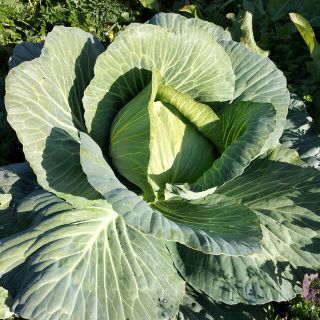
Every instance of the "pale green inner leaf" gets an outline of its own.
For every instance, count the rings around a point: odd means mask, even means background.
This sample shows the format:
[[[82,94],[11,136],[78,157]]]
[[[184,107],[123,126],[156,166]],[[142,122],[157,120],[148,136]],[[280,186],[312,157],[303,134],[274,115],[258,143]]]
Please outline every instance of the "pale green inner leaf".
[[[208,106],[195,102],[192,98],[170,87],[161,85],[161,73],[153,69],[152,82],[136,97],[127,104],[118,114],[112,126],[110,144],[110,154],[113,164],[121,175],[142,189],[144,198],[149,201],[153,200],[155,191],[157,196],[161,196],[158,191],[163,192],[166,183],[174,183],[193,182],[206,170],[210,167],[214,159],[215,146],[202,134],[211,138],[218,136],[220,120]],[[179,111],[183,111],[191,121],[195,122],[196,126],[184,117]],[[154,99],[165,99],[166,104]],[[196,107],[199,107],[199,113],[195,114]],[[181,101],[186,97],[186,103]]]
[[[223,152],[220,157],[213,164],[191,187],[194,191],[203,191],[207,189],[222,185],[229,180],[231,180],[242,173],[249,163],[261,154],[266,142],[274,130],[275,126],[275,111],[272,105],[268,103],[244,102],[239,101],[228,104],[224,104],[222,108],[218,113],[221,123],[221,140],[220,145]]]
[[[206,169],[210,167],[214,160],[214,147],[212,143],[201,135],[201,133],[173,107],[169,104],[164,104],[158,101],[149,108],[151,125],[150,136],[150,158],[148,168],[148,175],[156,191],[158,189],[163,190],[166,183],[175,183],[192,182],[196,180]]]
[[[220,120],[216,113],[208,106],[202,103],[198,103],[188,95],[177,91],[174,87],[166,85],[160,85],[158,89],[157,95],[157,99],[165,103],[168,103],[172,105],[185,117],[190,121],[191,121],[194,126],[220,150],[221,148],[220,144],[221,124]]]
[[[150,83],[147,87],[124,107],[117,115],[114,121],[111,129],[110,144],[110,156],[113,164],[117,171],[128,180],[138,186],[143,192],[145,198],[152,199],[153,192],[147,178],[147,169],[150,156],[149,144],[150,138],[150,124],[148,110],[148,105],[153,102],[156,93],[152,91],[152,84]]]

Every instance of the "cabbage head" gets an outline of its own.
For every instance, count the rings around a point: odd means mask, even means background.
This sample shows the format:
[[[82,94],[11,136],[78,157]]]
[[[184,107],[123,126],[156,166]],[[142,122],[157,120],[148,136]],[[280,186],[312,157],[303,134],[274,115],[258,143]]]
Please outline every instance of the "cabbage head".
[[[0,240],[0,285],[9,291],[11,311],[27,319],[44,320],[109,320],[199,319],[204,310],[210,319],[218,319],[215,313],[221,303],[254,305],[290,299],[300,292],[304,272],[320,269],[320,171],[302,164],[297,152],[279,144],[286,121],[290,99],[284,76],[272,62],[232,40],[230,34],[214,24],[173,14],[158,14],[145,24],[132,24],[119,34],[106,50],[92,35],[76,28],[55,27],[48,35],[43,47],[24,43],[16,48],[6,82],[5,104],[9,121],[22,144],[27,163],[5,167],[0,170]]]

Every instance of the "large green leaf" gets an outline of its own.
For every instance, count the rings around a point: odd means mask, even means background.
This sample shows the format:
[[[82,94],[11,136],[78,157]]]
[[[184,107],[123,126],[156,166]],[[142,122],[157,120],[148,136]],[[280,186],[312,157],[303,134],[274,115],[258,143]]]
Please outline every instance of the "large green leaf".
[[[6,93],[5,102],[8,115],[8,120],[17,133],[18,137],[24,146],[24,153],[36,175],[41,186],[72,202],[75,197],[77,203],[84,202],[88,199],[94,199],[97,195],[87,182],[86,177],[81,170],[79,155],[78,130],[85,130],[83,118],[83,109],[81,100],[84,90],[93,76],[93,68],[96,59],[103,48],[90,34],[75,28],[56,27],[48,35],[40,57],[23,63],[16,67],[12,68],[6,80]]]
[[[193,28],[182,30],[176,33],[168,32],[159,26],[135,24],[121,33],[101,56],[97,60],[94,72],[95,76],[85,92],[84,103],[86,124],[90,134],[106,152],[110,127],[115,115],[126,103],[134,98],[151,81],[151,72],[154,68],[160,71],[164,84],[170,85],[180,92],[187,94],[198,101],[224,101],[232,98],[234,90],[234,76],[229,58],[219,44],[205,31]]]
[[[164,216],[180,225],[184,226],[184,233],[194,234],[191,239],[197,242],[189,247],[200,247],[202,252],[208,253],[238,255],[242,254],[244,255],[260,251],[260,241],[262,236],[258,216],[248,208],[223,195],[213,194],[203,198],[192,200],[185,199],[176,196],[166,201],[157,201],[150,205],[161,212]]]
[[[21,214],[27,208],[32,209],[34,215],[38,216],[29,228],[6,239],[2,239],[2,245],[0,249],[0,271],[3,285],[9,290],[12,296],[12,310],[23,317],[31,320],[52,319],[108,319],[112,320],[133,319],[154,319],[171,318],[176,314],[184,293],[184,283],[175,270],[168,251],[162,241],[145,235],[126,226],[124,222],[106,201],[93,202],[91,206],[84,209],[74,209],[68,204],[49,194],[29,198],[27,206],[21,205]]]
[[[106,198],[116,212],[123,217],[126,223],[136,229],[162,239],[179,242],[194,249],[209,253],[248,254],[259,250],[260,230],[257,217],[254,213],[224,196],[214,196],[210,199],[197,202],[185,202],[181,199],[177,202],[166,202],[156,203],[153,209],[137,195],[127,189],[118,180],[105,160],[99,147],[88,135],[81,134],[81,163],[90,183]],[[180,213],[186,213],[188,210],[188,216],[183,217]],[[180,218],[176,219],[175,212],[179,212]],[[219,209],[223,208],[223,213],[219,213]],[[237,219],[241,214],[244,219]],[[169,214],[167,206],[171,207]]]
[[[320,268],[320,236],[319,232],[320,218],[320,174],[316,169],[298,167],[293,165],[266,160],[256,160],[241,176],[217,189],[216,193],[225,195],[237,201],[255,211],[259,216],[263,233],[262,246],[262,252],[249,256],[232,257],[227,255],[205,255],[182,246],[178,247],[184,264],[177,262],[187,281],[197,288],[203,291],[215,300],[230,304],[242,303],[261,304],[271,301],[278,301],[289,300],[301,291],[301,286],[304,273],[311,270],[316,270]]]
[[[243,101],[263,103],[271,103],[276,111],[276,127],[273,133],[265,143],[264,151],[266,151],[270,148],[276,146],[282,133],[288,109],[290,97],[287,88],[286,80],[283,74],[270,59],[263,57],[252,52],[237,42],[231,41],[227,41],[222,43],[223,46],[230,58],[236,78],[234,101]]]
[[[214,24],[196,19],[189,19],[173,14],[158,14],[150,20],[150,23],[159,25],[168,30],[179,33],[182,30],[186,30],[190,27],[204,30],[219,42],[223,47],[229,56],[236,79],[235,86],[235,91],[232,100],[265,103],[271,103],[277,112],[276,117],[276,127],[273,133],[266,142],[264,151],[275,146],[278,142],[284,126],[289,103],[289,93],[286,87],[286,80],[283,74],[270,59],[265,58],[251,51],[244,46],[224,36],[221,28],[214,25]]]
[[[187,291],[177,317],[177,320],[258,320],[265,319],[266,315],[266,310],[261,306],[251,306],[240,304],[233,306],[228,305],[221,303],[216,302],[211,300],[208,296],[203,293],[199,292],[193,288],[187,285]]]

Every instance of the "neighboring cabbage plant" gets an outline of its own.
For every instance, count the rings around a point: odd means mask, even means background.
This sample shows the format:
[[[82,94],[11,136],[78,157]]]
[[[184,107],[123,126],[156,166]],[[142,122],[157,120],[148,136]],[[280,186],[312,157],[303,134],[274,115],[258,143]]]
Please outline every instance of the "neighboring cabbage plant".
[[[271,61],[233,41],[228,33],[214,24],[173,14],[158,14],[146,24],[133,24],[119,34],[106,51],[92,35],[75,28],[56,27],[48,35],[43,48],[32,46],[17,47],[6,82],[5,104],[9,121],[23,145],[25,157],[29,163],[1,168],[0,264],[1,286],[9,291],[11,311],[27,319],[45,320],[114,320],[197,319],[201,316],[213,319],[240,314],[229,307],[221,312],[223,304],[263,304],[267,302],[288,300],[300,292],[304,272],[320,268],[319,228],[320,224],[320,171],[303,166],[297,152],[278,144],[285,125],[290,99],[284,76]]]
[[[320,128],[314,120],[307,112],[306,106],[301,99],[300,99],[295,95],[291,95],[289,110],[285,127],[282,136],[280,140],[281,144],[287,147],[295,149],[299,153],[300,157],[305,163],[304,164],[320,170]]]

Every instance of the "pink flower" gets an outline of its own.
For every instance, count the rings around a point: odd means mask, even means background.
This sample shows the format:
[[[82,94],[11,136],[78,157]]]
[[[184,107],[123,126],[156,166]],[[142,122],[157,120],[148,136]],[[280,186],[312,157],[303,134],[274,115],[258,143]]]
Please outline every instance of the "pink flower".
[[[320,280],[318,274],[306,274],[304,275],[303,284],[303,298],[306,300],[311,302],[315,304],[319,304],[320,302]]]

